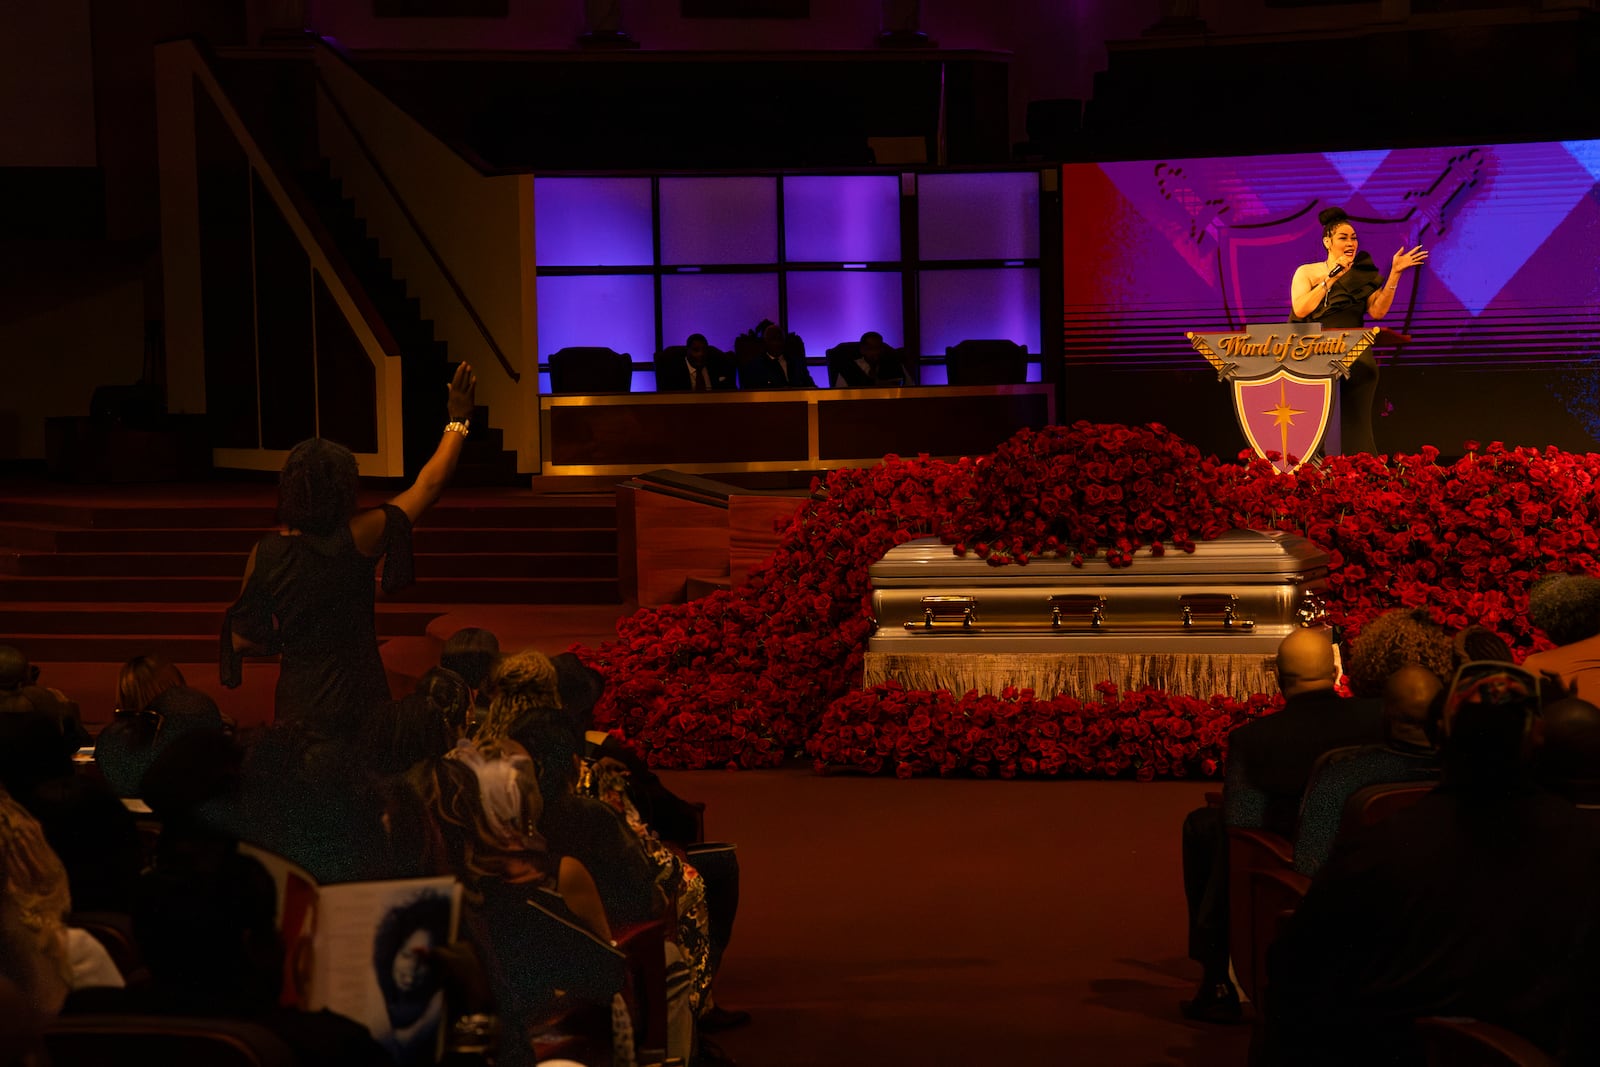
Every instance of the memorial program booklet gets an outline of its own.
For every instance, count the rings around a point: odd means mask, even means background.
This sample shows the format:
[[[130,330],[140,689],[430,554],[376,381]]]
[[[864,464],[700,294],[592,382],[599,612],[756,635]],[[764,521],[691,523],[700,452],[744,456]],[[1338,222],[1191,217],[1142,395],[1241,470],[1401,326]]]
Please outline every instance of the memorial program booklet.
[[[277,887],[277,919],[285,950],[285,969],[281,1003],[306,1010],[329,1010],[364,1024],[401,1066],[436,1063],[443,1050],[444,991],[430,951],[455,939],[460,916],[461,886],[450,876],[319,885],[305,870],[276,854],[241,843],[239,851],[260,861]]]

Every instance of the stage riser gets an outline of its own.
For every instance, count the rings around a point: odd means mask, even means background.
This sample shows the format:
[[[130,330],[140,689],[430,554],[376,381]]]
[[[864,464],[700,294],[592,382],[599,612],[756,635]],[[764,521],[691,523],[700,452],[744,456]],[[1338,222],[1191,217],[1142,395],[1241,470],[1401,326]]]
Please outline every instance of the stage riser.
[[[220,603],[215,605],[173,608],[165,610],[142,609],[120,610],[97,605],[91,608],[63,604],[0,609],[0,633],[15,635],[141,635],[148,641],[154,634],[213,635],[208,638],[213,645],[204,658],[209,659],[216,655],[215,643],[225,605]],[[439,612],[419,606],[380,604],[376,614],[377,631],[382,636],[419,636],[425,634],[429,623]]]
[[[53,527],[0,523],[0,549],[42,552],[94,553],[235,552],[241,560],[268,528],[212,529],[61,529]],[[533,529],[501,528],[444,528],[429,526],[414,531],[414,549],[419,553],[471,552],[616,552],[615,526],[601,527],[572,527]]]
[[[194,504],[180,507],[106,506],[46,501],[0,500],[0,522],[8,525],[41,524],[107,530],[171,528],[180,514],[188,529],[269,529],[278,526],[274,507]],[[518,502],[501,506],[440,506],[429,512],[418,529],[470,528],[517,529],[615,527],[615,503],[574,505],[559,502],[540,504]],[[362,500],[376,506],[382,499]]]
[[[27,555],[0,555],[0,574],[30,577],[224,577],[239,581],[247,555],[240,553],[172,553],[70,553]],[[615,554],[542,553],[436,554],[418,553],[415,558],[417,572],[440,578],[535,578],[556,574],[571,578],[617,578]]]
[[[0,601],[18,601],[216,603],[230,603],[240,587],[238,575],[227,577],[172,577],[150,578],[116,577],[0,577]],[[615,603],[619,598],[615,576],[595,578],[421,578],[411,587],[397,594],[389,594],[387,599],[414,602],[469,604],[474,603]]]

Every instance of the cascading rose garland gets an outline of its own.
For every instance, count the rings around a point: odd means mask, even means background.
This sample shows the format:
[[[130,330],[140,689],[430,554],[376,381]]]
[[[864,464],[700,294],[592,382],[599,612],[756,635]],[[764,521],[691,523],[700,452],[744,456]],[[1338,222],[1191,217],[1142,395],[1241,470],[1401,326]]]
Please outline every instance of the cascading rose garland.
[[[1224,756],[1227,730],[1277,706],[1264,694],[1242,703],[1098,686],[1096,692],[1041,698],[1029,692],[987,696],[860,688],[863,655],[871,627],[868,567],[896,544],[932,534],[999,567],[1048,557],[1132,567],[1137,549],[1186,551],[1232,527],[1299,532],[1331,553],[1330,612],[1349,636],[1390,607],[1423,607],[1450,628],[1478,623],[1495,628],[1522,654],[1549,644],[1526,623],[1526,589],[1542,573],[1600,573],[1594,487],[1600,479],[1600,455],[1466,443],[1462,459],[1442,466],[1431,446],[1416,455],[1333,457],[1285,476],[1254,456],[1225,461],[1204,455],[1158,424],[1136,427],[1083,423],[1018,433],[990,456],[952,461],[890,456],[873,468],[832,471],[790,519],[774,555],[744,585],[685,604],[642,610],[620,623],[618,640],[578,652],[608,678],[596,722],[625,736],[661,768],[772,767],[802,749],[821,766],[920,775],[1211,777]]]

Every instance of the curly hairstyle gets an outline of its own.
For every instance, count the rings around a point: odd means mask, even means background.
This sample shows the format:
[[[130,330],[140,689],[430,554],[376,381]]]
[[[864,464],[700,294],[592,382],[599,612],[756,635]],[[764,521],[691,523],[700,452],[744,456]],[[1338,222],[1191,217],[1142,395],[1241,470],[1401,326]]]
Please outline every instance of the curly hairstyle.
[[[441,987],[439,973],[430,951],[448,942],[452,905],[449,897],[436,891],[417,893],[407,902],[388,911],[380,923],[373,942],[372,964],[392,1022],[397,1029],[411,1026],[422,1017],[433,997]],[[428,950],[418,954],[413,986],[403,989],[394,973],[395,962],[410,938],[418,932],[427,932],[429,939]]]
[[[281,522],[289,528],[316,535],[327,535],[349,521],[355,512],[359,487],[357,462],[348,447],[317,437],[299,443],[289,454],[280,473],[278,515]]]
[[[1352,691],[1357,697],[1372,698],[1381,697],[1388,678],[1396,671],[1409,664],[1419,665],[1431,671],[1447,685],[1454,674],[1454,650],[1445,630],[1430,619],[1426,609],[1395,609],[1380,615],[1365,626],[1354,641],[1347,671]]]
[[[1600,579],[1585,575],[1547,575],[1534,583],[1529,592],[1528,615],[1530,621],[1560,647],[1600,634]]]
[[[489,742],[509,736],[517,721],[530,712],[542,709],[561,709],[557,668],[543,653],[530,649],[500,658],[483,684],[490,697],[488,709],[478,723],[474,737],[478,742]]]

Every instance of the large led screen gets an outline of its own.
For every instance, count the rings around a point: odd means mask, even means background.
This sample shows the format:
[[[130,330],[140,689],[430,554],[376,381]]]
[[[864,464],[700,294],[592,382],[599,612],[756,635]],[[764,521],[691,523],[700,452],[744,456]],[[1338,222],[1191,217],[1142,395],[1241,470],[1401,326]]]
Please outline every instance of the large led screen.
[[[1384,275],[1397,248],[1423,245],[1430,251],[1426,265],[1402,276],[1393,308],[1381,324],[1410,340],[1381,354],[1378,443],[1385,452],[1434,443],[1449,453],[1468,437],[1589,448],[1600,438],[1597,380],[1600,335],[1600,141],[1583,141],[1078,164],[1063,167],[1063,329],[1070,411],[1074,382],[1091,393],[1130,393],[1125,382],[1113,389],[1102,371],[1189,371],[1198,364],[1183,332],[1287,321],[1291,277],[1299,265],[1324,259],[1318,213],[1329,205],[1343,207]],[[1170,418],[1181,397],[1162,409],[1159,396],[1153,407]],[[1149,378],[1142,390],[1160,392],[1162,378]],[[1133,408],[1124,403],[1113,410],[1127,418]]]

